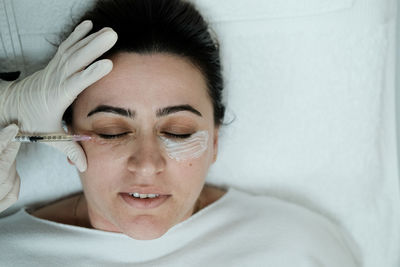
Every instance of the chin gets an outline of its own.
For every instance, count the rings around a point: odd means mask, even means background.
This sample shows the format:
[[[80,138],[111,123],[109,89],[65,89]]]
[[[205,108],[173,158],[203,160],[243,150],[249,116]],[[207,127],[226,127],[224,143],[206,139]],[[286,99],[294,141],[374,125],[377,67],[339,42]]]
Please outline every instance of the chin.
[[[132,238],[138,240],[150,240],[159,238],[163,236],[170,228],[163,223],[154,221],[150,216],[142,216],[135,218],[135,221],[130,223],[123,228],[126,228],[122,232]]]
[[[124,233],[127,235],[132,238],[136,240],[152,240],[157,239],[163,236],[166,232],[167,231],[165,231],[161,233],[151,232],[143,232],[137,233],[139,232],[128,233]]]
[[[144,229],[141,231],[131,231],[123,233],[125,234],[132,238],[136,240],[152,240],[157,239],[163,236],[163,235],[169,230],[157,231],[154,229]]]

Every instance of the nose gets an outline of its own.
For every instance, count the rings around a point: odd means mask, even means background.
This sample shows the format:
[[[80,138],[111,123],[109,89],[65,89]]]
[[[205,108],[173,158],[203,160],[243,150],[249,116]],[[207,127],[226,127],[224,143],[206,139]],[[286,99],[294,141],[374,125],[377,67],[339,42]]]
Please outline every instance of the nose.
[[[130,155],[128,159],[128,170],[135,173],[138,177],[150,177],[159,174],[164,170],[166,162],[161,152],[159,143],[157,139],[148,137],[150,138],[140,138],[136,140],[135,148],[132,149]]]

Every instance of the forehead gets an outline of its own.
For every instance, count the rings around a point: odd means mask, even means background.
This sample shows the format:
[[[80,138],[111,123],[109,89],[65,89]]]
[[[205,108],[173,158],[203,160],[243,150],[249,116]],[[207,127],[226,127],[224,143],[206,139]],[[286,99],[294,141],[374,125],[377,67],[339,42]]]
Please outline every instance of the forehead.
[[[207,89],[204,77],[198,69],[186,59],[172,55],[166,54],[149,54],[125,53],[119,53],[110,59],[113,61],[113,70],[103,78],[89,87],[78,97],[75,107],[82,104],[89,109],[100,104],[106,104],[139,110],[143,107],[156,110],[161,107],[174,105],[187,104],[205,108],[211,107],[211,102],[208,96]]]

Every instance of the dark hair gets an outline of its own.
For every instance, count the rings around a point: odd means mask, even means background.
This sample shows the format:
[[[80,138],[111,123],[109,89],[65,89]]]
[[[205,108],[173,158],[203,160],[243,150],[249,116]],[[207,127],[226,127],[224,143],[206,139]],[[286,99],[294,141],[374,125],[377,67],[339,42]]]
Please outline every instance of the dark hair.
[[[215,125],[221,125],[225,114],[225,107],[222,101],[223,82],[218,41],[211,35],[208,25],[200,14],[192,4],[183,0],[99,0],[94,7],[83,16],[80,21],[91,20],[93,24],[92,32],[96,32],[104,27],[111,27],[118,35],[118,42],[101,58],[108,58],[119,52],[133,52],[141,54],[164,53],[173,54],[187,59],[201,71],[205,79],[208,89],[208,93],[212,102]],[[62,117],[67,125],[72,124],[72,111],[70,106]]]

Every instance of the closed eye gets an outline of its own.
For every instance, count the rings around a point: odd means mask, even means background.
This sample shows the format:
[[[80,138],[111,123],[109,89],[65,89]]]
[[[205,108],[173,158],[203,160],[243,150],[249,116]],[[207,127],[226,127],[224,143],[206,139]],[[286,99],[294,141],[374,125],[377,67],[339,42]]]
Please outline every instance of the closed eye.
[[[192,134],[193,133],[187,134],[176,134],[167,132],[163,132],[164,136],[171,138],[180,139],[184,139],[189,138]],[[129,132],[125,132],[123,133],[111,135],[107,134],[98,134],[98,136],[104,139],[116,139],[124,136],[129,134]]]
[[[103,134],[98,134],[98,136],[102,137],[100,138],[109,139],[115,139],[119,138],[128,134],[128,132],[126,132],[122,133],[113,135]]]
[[[177,134],[166,132],[163,133],[163,134],[168,137],[172,138],[183,139],[189,138],[192,134],[191,133],[189,134]]]

